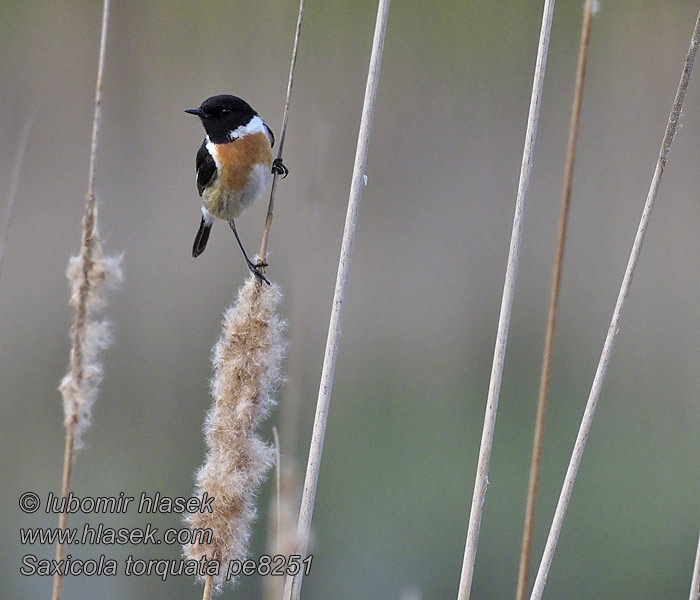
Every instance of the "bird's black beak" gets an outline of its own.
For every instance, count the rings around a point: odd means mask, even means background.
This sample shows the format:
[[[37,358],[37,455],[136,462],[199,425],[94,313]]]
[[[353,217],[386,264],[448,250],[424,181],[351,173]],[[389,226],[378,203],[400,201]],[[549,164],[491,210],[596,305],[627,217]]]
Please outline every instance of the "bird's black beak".
[[[205,118],[207,116],[205,112],[200,108],[195,108],[197,109],[186,109],[184,112],[198,116],[201,118]]]

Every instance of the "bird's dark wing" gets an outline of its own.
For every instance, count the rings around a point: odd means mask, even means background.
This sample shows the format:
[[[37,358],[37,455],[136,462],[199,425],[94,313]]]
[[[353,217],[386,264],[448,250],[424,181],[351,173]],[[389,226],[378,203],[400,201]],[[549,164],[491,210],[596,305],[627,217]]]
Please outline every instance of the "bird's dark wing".
[[[204,190],[213,180],[216,176],[216,165],[214,160],[207,148],[206,139],[205,139],[197,152],[196,159],[197,185],[199,195],[201,196]]]
[[[271,148],[273,148],[275,143],[275,138],[273,133],[269,126],[263,122],[263,124],[267,132],[270,142]]]

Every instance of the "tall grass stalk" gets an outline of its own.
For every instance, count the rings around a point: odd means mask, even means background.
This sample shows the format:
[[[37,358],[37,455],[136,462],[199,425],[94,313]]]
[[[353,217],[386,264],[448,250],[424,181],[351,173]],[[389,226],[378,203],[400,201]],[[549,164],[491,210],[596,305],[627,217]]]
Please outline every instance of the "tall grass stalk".
[[[329,408],[338,349],[341,326],[359,206],[362,195],[373,116],[390,4],[390,0],[379,0],[368,75],[366,86],[345,224],[323,365],[311,442],[303,491],[298,525],[299,553],[304,558],[307,551]],[[303,569],[298,575],[287,577],[283,596],[284,600],[299,600],[303,578]]]
[[[66,430],[61,493],[63,498],[67,497],[71,489],[73,456],[82,432],[89,424],[92,404],[96,398],[98,386],[102,376],[102,367],[97,354],[109,344],[109,332],[107,323],[93,321],[92,313],[102,306],[104,285],[120,280],[121,275],[117,259],[105,258],[102,253],[97,226],[97,211],[95,197],[96,154],[100,131],[104,64],[109,13],[109,0],[104,0],[103,7],[89,167],[88,187],[82,224],[82,233],[80,254],[69,261],[68,274],[72,291],[70,302],[75,311],[71,332],[72,336],[69,373],[63,378],[60,386],[64,407],[64,423]],[[63,580],[61,574],[55,574],[53,581],[52,600],[60,600]],[[66,530],[68,513],[61,512],[58,525],[61,530]],[[56,543],[56,561],[63,560],[64,548],[62,543]]]
[[[28,138],[35,114],[35,110],[33,110],[22,129],[17,146],[17,152],[11,175],[10,183],[8,190],[4,219],[0,228],[0,277],[1,277],[6,241],[14,212],[14,208],[16,203],[18,186]]]
[[[681,114],[700,39],[700,12],[695,25],[682,73],[668,121],[654,172],[640,221],[600,358],[564,481],[530,599],[541,600],[575,481],[609,364],[622,313],[630,288],[634,272],[638,262],[642,246],[656,199],[663,173],[676,132],[677,124]]]
[[[698,542],[695,559],[690,589],[689,600],[700,600],[700,536],[699,534]]]
[[[571,115],[560,214],[557,245],[554,264],[544,348],[541,369],[537,409],[529,478],[516,597],[517,600],[526,600],[533,534],[539,483],[539,477],[547,407],[554,341],[565,250],[572,185],[585,77],[590,33],[594,4],[594,0],[586,0],[584,7],[573,101]]]
[[[541,103],[553,14],[555,4],[554,0],[545,0],[536,61],[530,105],[509,251],[489,388],[472,501],[458,596],[458,600],[467,600],[470,596],[480,527],[488,480],[489,466],[508,336],[518,265],[523,223],[532,167]]]

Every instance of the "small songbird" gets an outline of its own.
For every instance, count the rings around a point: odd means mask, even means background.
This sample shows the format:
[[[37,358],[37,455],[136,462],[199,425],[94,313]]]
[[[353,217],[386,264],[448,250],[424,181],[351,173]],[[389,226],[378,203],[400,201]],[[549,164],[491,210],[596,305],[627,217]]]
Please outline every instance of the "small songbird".
[[[198,192],[202,199],[202,218],[194,243],[192,253],[193,257],[199,256],[205,249],[215,217],[227,221],[233,231],[250,270],[262,280],[268,283],[261,271],[265,264],[254,265],[249,258],[238,235],[234,220],[262,195],[273,173],[286,177],[288,172],[281,159],[273,159],[274,134],[247,102],[233,95],[218,95],[206,99],[199,108],[185,110],[190,114],[200,117],[206,132],[206,136],[196,155],[196,180]]]

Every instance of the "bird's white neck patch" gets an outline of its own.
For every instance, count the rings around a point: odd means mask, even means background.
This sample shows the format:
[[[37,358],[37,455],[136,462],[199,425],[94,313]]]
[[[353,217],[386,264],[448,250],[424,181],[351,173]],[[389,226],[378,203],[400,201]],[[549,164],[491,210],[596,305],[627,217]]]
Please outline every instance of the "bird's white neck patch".
[[[240,126],[234,130],[228,132],[228,139],[231,141],[245,137],[246,135],[263,132],[267,135],[267,131],[263,121],[260,117],[256,115],[245,125]]]

